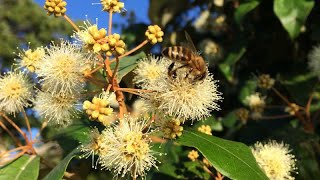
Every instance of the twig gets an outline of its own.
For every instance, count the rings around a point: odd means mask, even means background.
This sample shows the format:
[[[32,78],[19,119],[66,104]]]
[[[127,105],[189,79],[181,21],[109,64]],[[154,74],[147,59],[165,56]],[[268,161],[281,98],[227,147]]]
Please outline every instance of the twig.
[[[127,56],[141,48],[149,42],[150,41],[146,40],[144,41],[136,47],[122,55],[118,57],[119,59],[123,57]],[[116,58],[115,58],[111,60],[110,59],[110,63],[114,63],[112,62],[116,61]]]
[[[22,144],[20,142],[12,133],[5,125],[5,124],[2,123],[2,121],[0,121],[0,125],[12,138],[15,142],[16,142],[17,146],[22,146]]]
[[[63,17],[68,21],[66,22],[69,22],[72,27],[77,31],[80,31],[79,27],[65,14]]]
[[[29,120],[26,114],[25,110],[22,111],[22,112],[26,123],[30,138],[31,141],[32,138],[31,128],[30,125]]]

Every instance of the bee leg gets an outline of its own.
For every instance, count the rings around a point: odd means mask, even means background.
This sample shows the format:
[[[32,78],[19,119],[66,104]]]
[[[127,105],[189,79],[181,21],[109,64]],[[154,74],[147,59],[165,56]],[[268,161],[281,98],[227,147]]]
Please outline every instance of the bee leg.
[[[191,74],[191,73],[193,70],[193,68],[189,68],[189,72],[187,73],[185,78],[188,78],[189,74]]]
[[[176,78],[177,74],[176,75],[176,70],[177,69],[173,70],[175,64],[173,61],[173,63],[169,65],[168,70],[168,76],[171,77]]]

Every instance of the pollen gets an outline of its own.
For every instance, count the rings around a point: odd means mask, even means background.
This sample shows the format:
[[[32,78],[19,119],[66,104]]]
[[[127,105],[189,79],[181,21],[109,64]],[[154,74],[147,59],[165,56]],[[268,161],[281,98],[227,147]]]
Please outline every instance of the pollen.
[[[124,4],[123,2],[119,2],[119,0],[100,0],[101,3],[103,7],[103,11],[112,12],[119,12],[117,13],[122,12],[120,11],[124,8]]]
[[[29,82],[24,74],[20,72],[10,72],[5,74],[5,75],[0,77],[0,109],[10,114],[15,113],[22,111],[24,107],[27,107],[31,105],[29,101],[33,101],[32,92],[32,84]]]
[[[47,15],[52,15],[53,13],[55,17],[57,17],[65,15],[66,9],[66,5],[67,5],[66,1],[62,0],[46,0],[44,7],[45,10],[47,10]]]
[[[177,137],[181,136],[183,131],[183,126],[181,126],[181,123],[179,119],[170,119],[172,120],[165,121],[163,125],[162,130],[164,137],[165,138],[171,139],[175,139]]]
[[[211,133],[212,130],[210,126],[208,125],[201,125],[198,129],[198,131],[208,135],[212,135],[212,131]]]
[[[194,150],[190,151],[188,154],[188,158],[192,161],[196,161],[198,159],[199,155],[198,151]]]
[[[150,42],[151,44],[155,44],[163,41],[164,32],[161,29],[158,25],[150,25],[145,33],[145,35]]]
[[[20,59],[21,57],[20,66],[23,67],[24,67],[28,69],[28,71],[33,72],[35,72],[39,67],[39,63],[40,63],[42,58],[44,57],[45,53],[45,52],[44,48],[40,47],[34,50],[30,49],[29,49],[22,54],[19,54]]]

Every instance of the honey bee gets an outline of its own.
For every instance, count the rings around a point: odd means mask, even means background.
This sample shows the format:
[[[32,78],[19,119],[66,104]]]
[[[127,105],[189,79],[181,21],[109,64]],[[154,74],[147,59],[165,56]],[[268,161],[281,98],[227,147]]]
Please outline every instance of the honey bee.
[[[194,82],[203,80],[207,75],[208,74],[206,64],[202,56],[200,56],[195,47],[191,39],[191,38],[187,32],[185,32],[185,34],[187,41],[187,45],[185,46],[176,46],[166,47],[162,50],[162,54],[163,56],[168,58],[173,61],[171,65],[168,68],[168,75],[171,77],[175,78],[177,75],[177,70],[181,68],[189,68],[189,73],[188,73],[186,78],[188,78],[189,74],[192,75],[192,81]],[[175,63],[175,62],[179,62],[183,65],[174,69]]]

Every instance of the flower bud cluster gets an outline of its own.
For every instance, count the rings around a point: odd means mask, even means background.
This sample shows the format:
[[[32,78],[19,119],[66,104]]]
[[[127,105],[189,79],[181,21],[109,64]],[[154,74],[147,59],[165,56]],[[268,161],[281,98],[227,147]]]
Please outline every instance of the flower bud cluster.
[[[103,11],[112,12],[119,12],[117,13],[122,12],[120,11],[124,8],[124,4],[123,2],[119,2],[119,0],[102,0],[100,1],[103,7]]]
[[[103,98],[95,97],[92,100],[92,102],[88,101],[89,100],[84,101],[83,105],[83,109],[87,111],[86,112],[91,120],[96,120],[103,123],[104,124],[108,124],[109,117],[111,116],[113,112],[113,108],[108,107],[110,103],[107,99]]]
[[[180,120],[176,119],[172,119],[170,120],[165,122],[163,129],[164,137],[170,139],[175,139],[178,135],[178,137],[182,135],[183,130],[183,126],[182,128]]]
[[[198,131],[208,135],[212,135],[212,131],[211,133],[212,130],[210,126],[208,125],[201,125],[198,129]]]
[[[67,5],[66,1],[62,0],[46,0],[44,7],[45,10],[47,10],[47,15],[52,15],[53,13],[55,17],[63,16],[65,14],[66,10],[66,5]]]
[[[163,40],[162,36],[163,38],[164,33],[158,25],[151,25],[147,27],[149,28],[148,29],[145,33],[145,35],[147,38],[151,43],[151,44],[155,44],[159,42],[162,42]]]
[[[269,74],[263,74],[259,76],[258,79],[258,87],[265,89],[269,89],[272,88],[275,82],[276,81],[272,78],[271,78]]]
[[[45,52],[44,48],[40,47],[34,50],[29,49],[22,54],[19,54],[20,58],[21,56],[21,60],[20,64],[22,67],[26,67],[30,72],[35,72],[39,67],[39,63],[41,59],[45,54]]]
[[[115,55],[118,56],[123,55],[125,52],[125,45],[124,41],[120,39],[120,35],[115,33],[116,34],[110,35],[106,37],[107,43],[102,45],[102,50],[105,51],[106,51],[106,55],[109,56]]]

